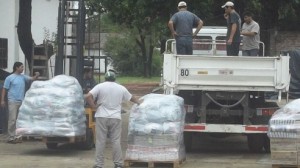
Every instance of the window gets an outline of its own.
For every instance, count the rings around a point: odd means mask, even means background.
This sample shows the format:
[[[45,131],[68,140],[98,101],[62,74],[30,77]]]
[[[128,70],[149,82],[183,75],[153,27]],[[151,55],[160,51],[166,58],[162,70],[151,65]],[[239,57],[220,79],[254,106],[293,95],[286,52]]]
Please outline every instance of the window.
[[[211,50],[212,48],[212,37],[210,36],[198,36],[194,38],[193,41],[193,50]]]
[[[217,36],[216,39],[216,50],[226,50],[226,36]]]
[[[8,40],[4,38],[0,38],[0,68],[3,69],[7,68],[8,50]]]

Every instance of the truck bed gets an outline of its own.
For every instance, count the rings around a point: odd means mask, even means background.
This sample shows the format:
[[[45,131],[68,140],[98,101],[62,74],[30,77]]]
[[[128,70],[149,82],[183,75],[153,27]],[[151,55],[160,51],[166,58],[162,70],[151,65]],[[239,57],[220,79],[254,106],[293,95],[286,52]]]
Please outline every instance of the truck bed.
[[[289,81],[289,56],[265,57],[256,57],[234,56],[208,56],[186,55],[164,54],[164,71],[163,75],[165,87],[166,90],[178,91],[179,90],[195,90],[218,91],[266,91],[283,92],[288,91]]]

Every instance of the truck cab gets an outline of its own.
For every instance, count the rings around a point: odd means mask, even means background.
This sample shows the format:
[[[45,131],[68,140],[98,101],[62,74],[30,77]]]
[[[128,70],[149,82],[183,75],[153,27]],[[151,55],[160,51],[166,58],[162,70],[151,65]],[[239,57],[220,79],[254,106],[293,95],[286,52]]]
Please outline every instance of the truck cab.
[[[193,39],[193,54],[196,55],[212,55],[217,56],[226,55],[226,39],[227,27],[215,26],[205,26],[198,32],[197,36]],[[176,54],[176,50],[175,39],[169,39],[172,41],[171,50]],[[239,54],[240,55],[242,55],[241,50]],[[197,29],[193,29],[194,32]]]
[[[193,54],[198,55],[216,55],[214,56],[221,55],[226,55],[226,38],[227,28],[225,27],[221,27],[205,26],[207,27],[203,27],[198,33],[198,35],[194,38],[193,43],[193,50],[194,48]]]

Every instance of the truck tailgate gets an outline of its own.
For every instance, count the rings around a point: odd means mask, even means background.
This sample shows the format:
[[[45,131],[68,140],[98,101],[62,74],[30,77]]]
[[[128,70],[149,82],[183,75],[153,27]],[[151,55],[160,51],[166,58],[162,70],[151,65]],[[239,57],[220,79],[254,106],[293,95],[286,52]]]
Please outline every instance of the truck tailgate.
[[[271,57],[250,57],[218,56],[208,56],[182,55],[166,54],[164,62],[164,81],[167,82],[167,87],[172,85],[175,90],[209,90],[232,91],[287,91],[289,84],[289,56]]]

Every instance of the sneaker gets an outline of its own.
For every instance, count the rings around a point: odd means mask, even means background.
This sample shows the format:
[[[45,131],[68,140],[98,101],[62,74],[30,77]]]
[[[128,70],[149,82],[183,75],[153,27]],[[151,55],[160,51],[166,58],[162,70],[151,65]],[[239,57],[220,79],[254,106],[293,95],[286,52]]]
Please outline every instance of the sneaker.
[[[14,141],[17,143],[22,143],[22,137],[18,137],[17,139],[16,137]]]

